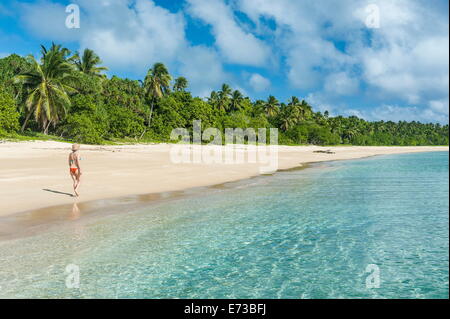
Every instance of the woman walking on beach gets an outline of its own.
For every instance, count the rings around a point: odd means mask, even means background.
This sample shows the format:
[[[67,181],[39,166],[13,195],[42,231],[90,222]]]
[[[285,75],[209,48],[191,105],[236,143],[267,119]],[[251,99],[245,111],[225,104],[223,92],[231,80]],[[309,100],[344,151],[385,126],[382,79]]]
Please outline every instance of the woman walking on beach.
[[[69,163],[70,175],[73,181],[73,185],[75,196],[78,197],[79,195],[77,191],[80,185],[80,179],[82,174],[80,166],[80,155],[78,151],[79,151],[80,146],[77,144],[73,144],[72,147],[72,151],[69,155]]]

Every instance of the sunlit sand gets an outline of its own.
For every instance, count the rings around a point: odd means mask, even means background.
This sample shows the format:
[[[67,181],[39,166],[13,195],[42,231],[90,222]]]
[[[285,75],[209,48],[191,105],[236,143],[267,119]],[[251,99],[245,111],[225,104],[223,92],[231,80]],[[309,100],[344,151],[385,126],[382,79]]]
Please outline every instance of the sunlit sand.
[[[83,176],[78,203],[95,200],[119,197],[136,194],[146,194],[182,190],[194,187],[209,186],[256,176],[260,174],[260,165],[253,163],[230,164],[184,163],[172,163],[170,155],[172,144],[150,145],[97,146],[81,145]],[[0,144],[0,216],[25,211],[65,204],[74,204],[72,182],[68,173],[67,158],[71,144],[48,141],[37,141],[35,142],[5,142]],[[300,166],[304,163],[337,160],[355,159],[376,155],[436,151],[448,151],[449,147],[366,147],[348,146],[330,147],[308,146],[280,146],[278,150],[278,169],[287,169]],[[238,152],[247,152],[247,146],[240,146]],[[332,154],[314,152],[318,150],[330,150]],[[73,216],[77,218],[77,210],[75,206]]]

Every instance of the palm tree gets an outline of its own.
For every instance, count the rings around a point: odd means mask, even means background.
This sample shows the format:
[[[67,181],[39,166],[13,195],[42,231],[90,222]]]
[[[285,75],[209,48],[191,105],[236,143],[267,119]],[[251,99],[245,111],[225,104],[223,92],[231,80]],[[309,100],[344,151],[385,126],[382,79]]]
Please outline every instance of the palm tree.
[[[173,86],[173,90],[176,91],[184,91],[188,86],[188,81],[185,77],[179,76],[181,77],[176,78]]]
[[[294,96],[293,96],[289,99],[288,104],[288,105],[293,106],[299,105],[300,103],[300,101],[298,97]]]
[[[219,101],[219,94],[215,91],[214,90],[210,93],[210,97],[208,98],[208,102],[211,106],[215,106],[218,105]]]
[[[356,128],[352,127],[347,127],[349,128],[346,128],[343,134],[344,138],[346,138],[350,143],[352,139],[359,134],[358,130]]]
[[[229,102],[229,98],[232,93],[232,91],[231,87],[227,84],[223,84],[221,90],[218,94],[219,96],[219,101],[218,105],[220,110],[225,111],[227,110]]]
[[[74,79],[72,65],[67,61],[67,57],[70,53],[69,49],[63,48],[59,45],[53,44],[49,51],[43,45],[41,51],[42,55],[40,64],[32,55],[27,57],[27,61],[31,66],[30,70],[15,76],[14,81],[22,85],[27,95],[25,102],[25,106],[27,114],[21,130],[23,132],[31,115],[34,114],[36,120],[42,128],[44,134],[48,134],[48,129],[51,123],[55,125],[59,120],[65,116],[67,110],[71,103],[68,94],[76,91],[72,86]]]
[[[232,94],[230,102],[230,107],[232,111],[236,111],[240,109],[241,108],[241,104],[244,99],[242,94],[239,90],[235,90]]]
[[[291,112],[291,117],[296,121],[294,122],[299,122],[305,119],[305,115],[300,103],[300,101],[296,96],[293,96],[289,99],[288,104],[289,108],[290,106]]]
[[[150,127],[154,104],[157,100],[161,98],[165,95],[170,92],[170,87],[171,77],[166,66],[162,63],[155,63],[153,67],[149,70],[145,78],[144,83],[144,88],[146,92],[146,96],[151,102],[151,107],[148,119],[148,127]]]
[[[273,96],[269,96],[265,104],[265,110],[267,115],[270,116],[274,116],[277,114],[279,105],[280,105],[279,101]]]
[[[102,77],[105,75],[100,72],[108,70],[108,68],[99,66],[97,65],[102,64],[102,61],[98,55],[92,50],[86,48],[83,53],[81,59],[78,52],[72,57],[70,59],[74,64],[79,71],[89,75],[99,76]]]
[[[302,100],[301,105],[300,103],[300,108],[301,108],[304,119],[308,119],[311,118],[313,113],[312,108],[305,100]]]
[[[286,110],[285,108],[281,115],[281,123],[280,127],[283,131],[287,131],[290,128],[295,125],[297,121],[295,117],[292,113],[292,109],[287,108]]]
[[[259,116],[259,115],[264,113],[265,111],[265,103],[267,103],[263,100],[256,100],[253,104],[252,112],[252,116]]]

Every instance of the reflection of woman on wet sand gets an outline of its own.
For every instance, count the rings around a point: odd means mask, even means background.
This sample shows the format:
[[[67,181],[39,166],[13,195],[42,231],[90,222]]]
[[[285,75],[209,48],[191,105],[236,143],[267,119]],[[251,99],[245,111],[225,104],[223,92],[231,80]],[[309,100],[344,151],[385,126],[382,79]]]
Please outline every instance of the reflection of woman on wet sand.
[[[77,192],[80,185],[80,179],[82,174],[80,166],[80,155],[78,151],[79,151],[80,146],[77,144],[73,144],[72,147],[72,151],[69,155],[69,160],[68,158],[69,163],[70,175],[73,181],[73,185],[75,196],[79,196],[78,192]]]
[[[69,217],[70,220],[76,220],[80,218],[80,209],[79,209],[77,204],[75,201],[72,208],[72,211]]]

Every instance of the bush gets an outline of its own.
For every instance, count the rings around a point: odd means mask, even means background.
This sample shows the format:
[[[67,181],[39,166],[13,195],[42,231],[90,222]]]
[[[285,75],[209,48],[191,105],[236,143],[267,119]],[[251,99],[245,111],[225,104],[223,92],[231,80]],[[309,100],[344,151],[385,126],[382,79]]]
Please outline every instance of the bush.
[[[68,116],[62,124],[60,129],[61,135],[69,138],[77,142],[89,144],[101,144],[109,128],[109,124],[107,114],[103,107],[96,104],[95,99],[91,96],[86,96],[78,95],[73,98],[71,108]]]
[[[14,99],[11,95],[7,93],[0,87],[0,136],[9,133],[16,132],[19,128],[19,120],[18,122],[19,114],[17,111],[16,106]]]
[[[169,140],[172,130],[176,128],[187,127],[188,123],[177,111],[183,107],[183,103],[175,100],[171,95],[160,100],[158,104],[155,108],[152,116],[150,128],[152,132],[150,137],[163,140]],[[190,125],[192,126],[192,122]]]
[[[291,140],[298,144],[303,144],[326,145],[335,145],[340,143],[340,139],[339,135],[331,133],[328,128],[315,124],[309,124],[301,124],[289,130],[286,134]]]
[[[121,138],[128,137],[135,137],[140,135],[144,130],[144,120],[136,114],[130,110],[124,108],[120,106],[107,106],[106,109],[108,113],[109,127],[109,131],[108,135],[111,137]]]
[[[224,116],[223,121],[223,128],[240,128],[245,129],[249,126],[250,120],[247,116],[242,113],[238,112],[235,112]]]
[[[72,76],[73,78],[72,84],[77,91],[82,95],[98,95],[103,89],[102,85],[106,80],[97,76],[89,75],[82,72],[74,72]]]
[[[106,132],[107,126],[103,123],[86,114],[75,114],[68,116],[65,124],[62,129],[62,134],[76,142],[90,144],[101,144],[104,136]]]

